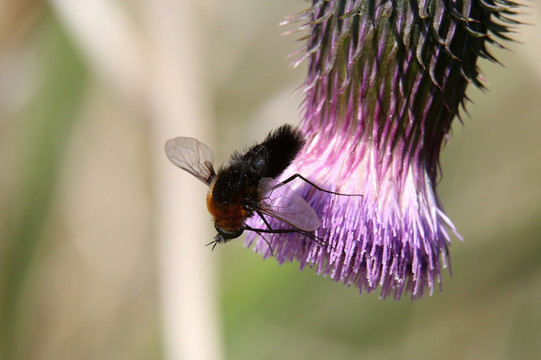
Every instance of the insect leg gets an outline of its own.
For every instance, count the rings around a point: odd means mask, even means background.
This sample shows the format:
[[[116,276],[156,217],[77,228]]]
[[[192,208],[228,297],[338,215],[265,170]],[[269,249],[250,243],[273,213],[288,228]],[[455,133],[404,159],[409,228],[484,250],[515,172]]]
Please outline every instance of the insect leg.
[[[315,242],[321,246],[330,247],[334,250],[337,250],[332,246],[326,242],[322,239],[306,231],[299,229],[256,229],[246,225],[245,230],[253,231],[261,235],[261,233],[281,234],[284,233],[298,233],[303,235],[307,237]]]
[[[255,211],[257,214],[263,221],[269,230],[273,230],[272,228],[266,219],[263,215],[259,210],[255,209]],[[270,250],[271,250],[271,255],[275,254],[274,253],[274,251],[271,245],[267,239],[262,235],[262,233],[255,230],[252,230],[259,234],[267,244],[268,245]]]
[[[215,240],[213,241],[212,241],[206,244],[205,246],[209,246],[209,245],[213,244],[212,248],[211,249],[212,252],[217,245],[218,243],[219,242]]]
[[[266,219],[263,215],[259,210],[255,209],[255,211],[257,214],[263,221],[269,230],[273,230],[272,228]]]
[[[271,251],[271,255],[274,255],[274,251],[273,248],[268,240],[264,237],[262,233],[257,230],[254,229],[253,231],[254,231],[265,241],[268,246],[270,251]]]
[[[292,181],[297,178],[301,178],[301,179],[315,188],[320,191],[336,195],[345,196],[364,196],[361,194],[345,194],[326,190],[320,187],[309,180],[305,178],[305,177],[298,173],[296,173],[287,179],[283,181],[282,180],[282,184],[286,184]]]

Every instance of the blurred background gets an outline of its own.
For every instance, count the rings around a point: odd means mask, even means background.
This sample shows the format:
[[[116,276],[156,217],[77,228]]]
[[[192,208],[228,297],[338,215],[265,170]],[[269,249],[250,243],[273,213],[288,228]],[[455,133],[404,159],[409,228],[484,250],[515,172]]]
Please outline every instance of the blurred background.
[[[295,35],[280,36],[287,29],[277,26],[285,17],[309,6],[305,1],[119,0],[3,0],[0,9],[0,359],[367,359],[541,359],[541,102],[541,4],[532,0],[520,19],[532,25],[521,26],[513,37],[523,43],[508,43],[509,51],[492,49],[504,66],[480,61],[489,92],[471,89],[464,126],[457,121],[442,157],[443,178],[438,190],[446,211],[466,241],[454,238],[451,247],[453,276],[443,275],[443,291],[420,300],[380,301],[377,294],[364,294],[306,271],[299,273],[297,263],[279,266],[245,248],[240,238],[212,251],[203,245],[212,240],[213,226],[204,204],[205,186],[167,162],[163,149],[165,139],[181,135],[197,137],[213,148],[218,165],[235,149],[250,146],[279,124],[297,122],[301,97],[294,91],[303,81],[306,68],[289,69],[286,55],[299,48]]]

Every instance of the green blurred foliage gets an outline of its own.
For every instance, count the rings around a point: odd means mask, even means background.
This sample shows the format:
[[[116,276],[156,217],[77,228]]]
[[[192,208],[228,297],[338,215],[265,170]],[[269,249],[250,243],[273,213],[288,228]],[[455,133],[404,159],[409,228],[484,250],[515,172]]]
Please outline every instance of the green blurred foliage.
[[[5,217],[1,259],[2,267],[0,307],[1,312],[0,325],[0,338],[2,342],[2,358],[6,359],[24,357],[20,352],[32,351],[24,348],[22,332],[30,330],[23,325],[28,320],[24,306],[29,303],[21,296],[37,249],[40,245],[44,224],[47,219],[58,178],[59,167],[65,151],[65,147],[84,86],[86,72],[80,58],[67,39],[66,35],[55,21],[49,17],[39,26],[37,42],[41,65],[46,70],[34,97],[25,109],[12,120],[14,129],[9,130],[19,135],[12,153],[8,154],[17,165],[16,184],[12,192],[8,193],[3,213]]]
[[[66,160],[73,157],[70,151],[78,147],[74,139],[85,146],[93,143],[92,133],[76,138],[86,124],[81,122],[96,80],[90,77],[85,59],[64,26],[50,9],[45,9],[35,20],[32,30],[21,43],[2,54],[3,78],[14,81],[2,83],[3,101],[16,100],[15,111],[3,111],[0,131],[2,174],[0,192],[0,359],[122,359],[152,359],[161,357],[161,344],[157,303],[156,280],[152,273],[133,273],[130,281],[138,285],[129,291],[122,287],[120,297],[116,298],[114,293],[99,293],[100,283],[118,274],[113,273],[101,278],[86,260],[83,247],[73,239],[73,230],[81,224],[70,224],[71,219],[65,208],[66,187],[77,180]],[[152,252],[146,252],[141,269],[154,268]],[[100,249],[98,262],[102,262],[116,245],[111,243],[109,247]],[[121,197],[98,204],[105,210],[122,201]],[[23,90],[22,100],[15,98],[22,82],[26,84],[28,97]],[[94,179],[108,178],[107,174],[94,173]],[[107,236],[107,242],[115,242],[115,233]],[[120,141],[116,146],[123,147],[127,141]],[[104,225],[93,223],[92,227],[99,228]],[[8,62],[16,58],[15,66]],[[104,133],[110,129],[101,125]]]

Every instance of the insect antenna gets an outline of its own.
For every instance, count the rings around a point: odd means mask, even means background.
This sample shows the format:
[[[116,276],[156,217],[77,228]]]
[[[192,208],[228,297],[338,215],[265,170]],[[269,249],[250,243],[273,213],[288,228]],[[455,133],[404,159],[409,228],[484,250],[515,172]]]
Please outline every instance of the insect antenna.
[[[298,173],[296,173],[280,183],[285,184],[286,184],[292,181],[297,178],[301,179],[312,186],[313,187],[320,191],[335,195],[344,196],[358,196],[363,197],[363,195],[361,194],[347,194],[335,192],[328,190],[322,188],[317,185]]]
[[[206,244],[205,245],[205,246],[209,246],[209,245],[213,244],[212,249],[211,247],[211,251],[213,251],[217,245],[218,243],[218,242],[216,239]]]

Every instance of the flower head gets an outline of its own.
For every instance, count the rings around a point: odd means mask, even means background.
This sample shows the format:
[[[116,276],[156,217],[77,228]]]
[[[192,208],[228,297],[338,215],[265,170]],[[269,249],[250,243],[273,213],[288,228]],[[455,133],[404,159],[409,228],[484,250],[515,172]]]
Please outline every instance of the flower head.
[[[298,260],[302,266],[316,267],[317,272],[369,292],[381,287],[381,298],[392,294],[397,299],[406,291],[414,297],[421,297],[427,288],[431,294],[436,284],[441,282],[441,269],[448,265],[449,230],[457,234],[454,226],[444,213],[436,193],[440,149],[454,119],[467,98],[465,92],[469,83],[482,87],[476,63],[480,57],[495,61],[486,44],[498,44],[497,38],[506,39],[514,2],[502,0],[470,0],[458,1],[436,0],[395,1],[389,0],[315,0],[312,7],[294,18],[310,30],[301,60],[308,59],[308,74],[304,90],[304,115],[301,125],[307,144],[283,177],[299,172],[324,189],[347,194],[362,194],[362,197],[340,196],[322,192],[301,181],[295,185],[296,192],[307,200],[321,219],[322,225],[315,233],[323,245],[301,234],[276,234],[262,239],[254,234],[248,235],[246,243],[270,256],[268,241],[278,262]],[[284,225],[271,219],[271,226],[278,228]]]

